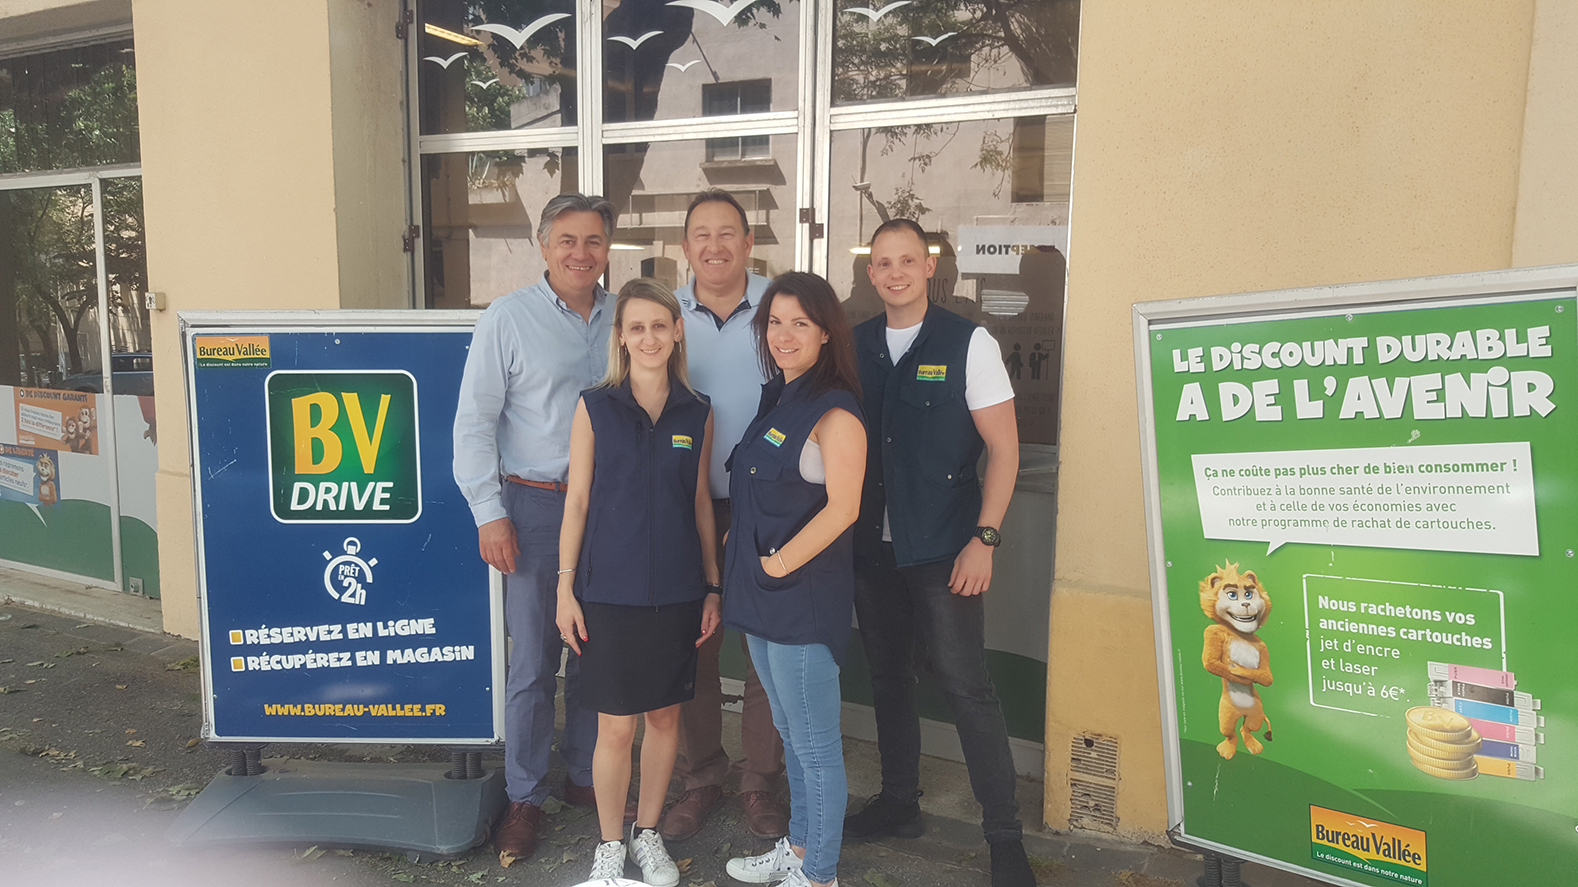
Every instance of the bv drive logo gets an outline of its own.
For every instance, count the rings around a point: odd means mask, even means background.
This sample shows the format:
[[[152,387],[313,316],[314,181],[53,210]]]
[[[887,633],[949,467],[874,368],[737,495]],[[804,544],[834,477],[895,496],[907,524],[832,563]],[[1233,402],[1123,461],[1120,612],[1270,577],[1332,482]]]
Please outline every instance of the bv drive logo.
[[[417,389],[414,377],[403,371],[281,371],[270,373],[266,385],[272,515],[279,521],[289,523],[412,522],[421,512]]]

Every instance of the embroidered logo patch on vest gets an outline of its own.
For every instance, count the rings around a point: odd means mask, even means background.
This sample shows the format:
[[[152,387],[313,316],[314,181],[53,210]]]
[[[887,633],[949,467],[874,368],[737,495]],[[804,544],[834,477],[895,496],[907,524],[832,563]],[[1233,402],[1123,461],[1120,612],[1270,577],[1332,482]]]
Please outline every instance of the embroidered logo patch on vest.
[[[945,381],[947,369],[947,365],[920,365],[917,370],[917,374],[916,379],[920,381]]]
[[[692,449],[693,442],[691,437],[686,435],[676,435],[672,435],[672,446],[675,448],[682,448],[688,450]]]
[[[763,438],[776,447],[780,447],[786,438],[785,434],[775,428],[769,428]]]

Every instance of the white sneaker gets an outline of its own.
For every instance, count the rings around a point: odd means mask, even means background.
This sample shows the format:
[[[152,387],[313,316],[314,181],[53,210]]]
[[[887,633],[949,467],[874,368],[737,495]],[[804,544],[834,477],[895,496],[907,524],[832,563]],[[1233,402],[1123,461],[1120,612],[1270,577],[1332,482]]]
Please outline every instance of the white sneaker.
[[[596,848],[589,880],[610,879],[619,879],[625,876],[625,845],[619,841],[610,841],[599,844]]]
[[[651,887],[676,887],[680,881],[679,871],[667,851],[662,838],[654,829],[644,829],[630,841],[628,852],[629,858],[639,866],[642,872],[643,881]]]
[[[811,887],[811,883],[800,868],[795,868],[780,885],[780,887]],[[838,887],[838,883],[836,877],[829,882],[828,887]]]
[[[749,883],[767,884],[782,880],[801,870],[803,859],[796,855],[787,837],[779,839],[773,848],[763,855],[730,859],[726,866],[727,873],[734,879]]]

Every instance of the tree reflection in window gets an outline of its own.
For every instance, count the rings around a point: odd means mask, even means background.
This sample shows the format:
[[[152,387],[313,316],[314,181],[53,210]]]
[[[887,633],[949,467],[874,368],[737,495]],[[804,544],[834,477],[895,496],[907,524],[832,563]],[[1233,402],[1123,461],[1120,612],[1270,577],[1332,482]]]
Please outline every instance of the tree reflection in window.
[[[34,55],[0,59],[0,174],[136,162],[140,157],[134,57],[130,40],[51,51]]]
[[[92,325],[84,322],[97,315],[97,279],[91,190],[87,186],[0,192],[0,384],[52,388],[65,376],[83,373],[87,365],[98,366],[97,334]]]
[[[422,0],[418,6],[418,42],[421,133],[425,134],[506,130],[575,125],[577,119],[575,85],[576,61],[575,0]]]
[[[916,96],[989,91],[1029,87],[1070,86],[1076,77],[1079,0],[886,0],[839,0],[834,26],[833,100],[842,104]]]

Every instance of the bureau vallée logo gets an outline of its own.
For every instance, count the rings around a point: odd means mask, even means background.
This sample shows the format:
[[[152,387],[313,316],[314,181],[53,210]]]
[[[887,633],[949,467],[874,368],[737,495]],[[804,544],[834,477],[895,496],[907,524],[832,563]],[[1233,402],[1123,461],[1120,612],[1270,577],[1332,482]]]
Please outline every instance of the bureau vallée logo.
[[[414,377],[401,370],[380,371],[277,371],[268,375],[266,390],[271,510],[276,520],[287,523],[410,523],[422,513],[417,386]]]

